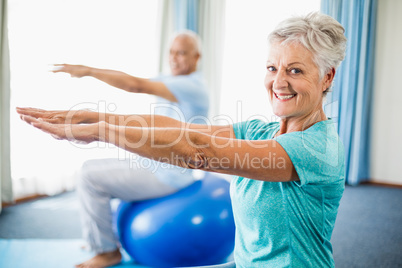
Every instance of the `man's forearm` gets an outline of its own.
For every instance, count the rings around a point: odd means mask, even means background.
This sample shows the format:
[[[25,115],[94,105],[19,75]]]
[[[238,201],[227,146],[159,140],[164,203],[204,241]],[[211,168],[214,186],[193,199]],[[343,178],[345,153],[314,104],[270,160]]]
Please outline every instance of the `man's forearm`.
[[[89,68],[88,76],[90,76],[108,84],[114,87],[122,89],[129,92],[139,93],[141,86],[142,78],[138,78],[119,71],[103,69],[99,69],[90,67]]]

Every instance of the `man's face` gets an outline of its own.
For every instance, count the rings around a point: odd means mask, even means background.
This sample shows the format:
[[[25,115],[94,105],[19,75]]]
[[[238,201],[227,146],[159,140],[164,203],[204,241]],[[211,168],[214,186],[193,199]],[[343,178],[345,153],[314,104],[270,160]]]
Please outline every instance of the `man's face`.
[[[194,41],[187,37],[182,37],[178,36],[172,43],[170,49],[169,58],[169,62],[172,74],[173,75],[186,75],[196,71],[197,62],[200,56],[196,50],[195,47]]]

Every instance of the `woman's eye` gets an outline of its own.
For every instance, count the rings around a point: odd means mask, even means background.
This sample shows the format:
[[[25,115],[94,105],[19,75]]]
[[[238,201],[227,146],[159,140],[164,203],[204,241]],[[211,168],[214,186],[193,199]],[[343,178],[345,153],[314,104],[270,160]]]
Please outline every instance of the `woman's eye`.
[[[276,71],[276,68],[272,66],[268,66],[267,69],[268,71],[272,72]]]
[[[299,74],[303,72],[299,69],[297,68],[292,68],[290,71],[291,74]]]

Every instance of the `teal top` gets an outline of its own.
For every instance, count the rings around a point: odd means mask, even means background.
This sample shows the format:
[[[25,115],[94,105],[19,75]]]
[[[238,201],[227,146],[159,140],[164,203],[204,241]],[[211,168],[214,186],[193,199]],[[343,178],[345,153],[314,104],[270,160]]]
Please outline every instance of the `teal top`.
[[[236,267],[254,268],[261,267],[334,267],[332,248],[330,241],[339,205],[344,189],[345,182],[344,173],[344,149],[335,128],[333,121],[329,119],[315,124],[306,130],[281,135],[274,139],[285,149],[293,164],[300,180],[292,182],[272,182],[260,181],[236,176],[231,183],[231,196],[236,228],[236,239],[234,255]],[[272,139],[279,129],[279,122],[267,123],[257,120],[233,124],[233,128],[237,139],[254,140],[263,140]],[[281,159],[267,151],[268,159],[271,165],[281,165]]]

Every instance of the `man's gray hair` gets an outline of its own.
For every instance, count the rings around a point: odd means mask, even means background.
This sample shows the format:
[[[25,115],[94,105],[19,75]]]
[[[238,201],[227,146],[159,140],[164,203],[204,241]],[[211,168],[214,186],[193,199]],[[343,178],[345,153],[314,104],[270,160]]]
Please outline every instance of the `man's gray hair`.
[[[268,39],[269,44],[271,45],[276,42],[279,42],[284,45],[296,42],[302,45],[314,55],[314,61],[318,67],[321,80],[332,68],[336,69],[345,57],[346,45],[347,40],[344,34],[345,31],[341,24],[333,18],[327,15],[318,12],[314,12],[303,16],[298,16],[292,17],[283,21],[269,34]],[[331,87],[324,91],[325,96]]]
[[[194,43],[194,47],[196,52],[200,55],[201,55],[202,49],[202,44],[201,39],[198,34],[193,31],[189,30],[182,30],[184,31],[177,32],[173,35],[171,39],[171,43],[177,38],[190,38]]]

